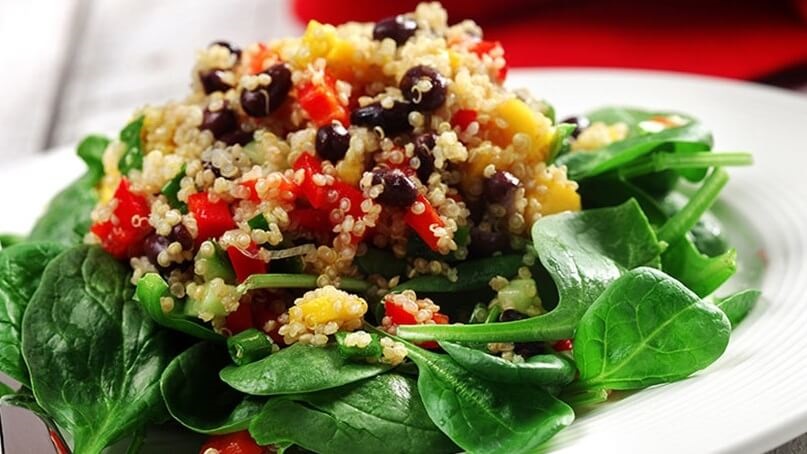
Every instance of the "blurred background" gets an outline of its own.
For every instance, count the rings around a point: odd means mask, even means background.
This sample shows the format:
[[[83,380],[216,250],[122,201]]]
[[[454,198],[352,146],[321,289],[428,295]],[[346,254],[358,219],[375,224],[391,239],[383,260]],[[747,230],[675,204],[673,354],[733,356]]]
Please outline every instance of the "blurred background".
[[[240,45],[301,33],[308,19],[339,23],[350,20],[372,21],[414,8],[415,0],[349,0],[0,0],[0,55],[6,66],[0,73],[2,107],[0,115],[0,158],[5,162],[25,158],[57,146],[72,144],[91,131],[115,134],[136,107],[186,95],[196,51],[221,38]],[[730,1],[706,0],[645,1],[637,0],[499,0],[491,1],[443,0],[452,22],[471,17],[485,27],[486,39],[502,41],[510,67],[603,67],[665,70],[753,81],[783,87],[800,96],[807,96],[807,0],[752,0]],[[3,409],[5,449],[10,453],[48,453],[48,442],[21,435],[21,427],[37,423],[16,409]],[[807,436],[776,450],[775,454],[807,453]]]
[[[340,0],[113,0],[0,0],[0,52],[6,65],[0,73],[0,84],[4,89],[0,121],[0,158],[21,158],[55,146],[73,143],[88,132],[116,132],[136,106],[181,97],[187,92],[195,52],[217,38],[243,44],[299,33],[309,19],[338,23],[353,19],[370,21],[412,9],[418,1]],[[510,67],[562,67],[577,66],[622,67],[678,71],[757,81],[807,92],[807,0],[681,0],[661,2],[634,0],[507,0],[485,1],[445,0],[452,21],[470,17],[484,25],[487,39],[502,41]]]

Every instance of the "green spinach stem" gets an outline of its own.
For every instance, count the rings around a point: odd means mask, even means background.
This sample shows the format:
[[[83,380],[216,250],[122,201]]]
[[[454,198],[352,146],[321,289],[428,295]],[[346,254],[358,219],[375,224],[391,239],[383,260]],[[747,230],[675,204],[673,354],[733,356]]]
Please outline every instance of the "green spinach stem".
[[[720,192],[727,182],[729,178],[727,173],[721,168],[716,168],[705,180],[703,184],[690,199],[687,204],[670,218],[657,232],[658,239],[671,245],[684,236],[697,222],[716,200]]]
[[[626,179],[666,170],[734,166],[742,166],[751,165],[753,161],[751,154],[743,152],[726,152],[722,153],[706,152],[697,152],[693,153],[656,153],[638,160],[619,169],[619,176]]]

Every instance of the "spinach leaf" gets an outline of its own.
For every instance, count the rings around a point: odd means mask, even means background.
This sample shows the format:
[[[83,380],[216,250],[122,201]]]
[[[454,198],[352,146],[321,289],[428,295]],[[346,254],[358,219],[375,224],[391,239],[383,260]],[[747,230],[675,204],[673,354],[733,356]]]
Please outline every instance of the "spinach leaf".
[[[49,418],[45,411],[40,407],[30,389],[24,387],[14,393],[3,394],[0,398],[0,406],[10,406],[25,409],[31,412],[41,418]]]
[[[579,184],[579,192],[581,196],[584,209],[601,208],[610,207],[622,204],[631,199],[636,199],[652,225],[662,225],[669,217],[664,208],[656,199],[642,188],[630,182],[612,175],[605,175],[601,177],[584,180]]]
[[[398,258],[392,253],[388,251],[370,247],[365,254],[356,257],[356,262],[360,270],[366,274],[378,274],[388,279],[397,276],[405,276],[406,270],[406,261]]]
[[[323,347],[316,347],[297,343],[258,361],[241,366],[230,366],[223,369],[220,374],[222,380],[237,390],[252,395],[263,396],[312,392],[341,386],[380,374],[388,370],[389,365],[352,362],[343,358],[334,344]]]
[[[517,363],[492,355],[480,350],[449,342],[440,342],[440,346],[448,353],[451,358],[461,366],[479,377],[495,382],[517,384],[542,385],[565,385],[571,382],[575,377],[576,370],[574,364],[568,359],[560,355],[547,354],[530,357],[524,362]]]
[[[580,180],[596,176],[621,167],[640,157],[664,146],[667,152],[676,153],[688,153],[710,150],[712,143],[712,137],[710,132],[698,122],[692,119],[686,125],[666,129],[652,133],[643,133],[640,126],[641,122],[657,114],[650,112],[642,112],[637,110],[625,109],[626,117],[617,121],[625,121],[628,125],[630,132],[625,140],[615,142],[596,151],[568,153],[558,158],[557,164],[567,166],[569,179]],[[595,112],[587,115],[594,121],[615,122],[610,118],[606,121],[603,115],[599,115]],[[617,116],[617,112],[610,112],[608,116]]]
[[[424,407],[414,379],[397,374],[390,373],[339,388],[313,393],[291,396],[270,400],[250,427],[250,433],[259,444],[292,443],[323,454],[349,452],[358,454],[393,453],[448,453],[457,451],[455,445],[432,423]]]
[[[97,192],[95,188],[103,175],[103,166],[100,159],[109,142],[106,138],[99,136],[88,136],[78,145],[78,155],[84,160],[88,167],[88,172],[64,189],[51,200],[45,213],[38,219],[29,236],[29,241],[50,241],[70,245],[80,244],[89,229],[91,213],[98,201]]]
[[[40,279],[47,264],[63,250],[63,246],[52,243],[22,243],[0,251],[0,369],[11,377],[29,387],[28,370],[22,356],[21,345],[21,327],[24,312],[40,283]]]
[[[703,254],[698,250],[689,238],[685,237],[666,249],[662,255],[662,269],[668,274],[678,280],[700,297],[707,296],[716,290],[736,272],[736,251],[732,249],[716,257],[710,257]]]
[[[407,343],[408,355],[419,367],[418,388],[427,412],[434,423],[459,446],[469,452],[491,452],[524,453],[531,452],[574,420],[574,414],[571,408],[541,388],[526,384],[510,384],[506,386],[480,378],[461,367],[449,357],[424,350]]]
[[[123,175],[127,175],[131,169],[142,169],[143,164],[144,152],[141,134],[145,116],[140,116],[128,124],[121,130],[119,138],[125,147],[125,150],[118,164],[119,169]]]
[[[534,245],[543,266],[549,273],[557,286],[560,299],[556,308],[546,314],[514,322],[468,325],[410,325],[398,327],[398,334],[401,338],[423,341],[435,339],[468,342],[523,342],[571,338],[581,317],[607,286],[626,271],[656,261],[661,250],[653,230],[636,202],[631,200],[619,206],[573,213],[564,213],[546,217],[535,223],[532,230]]]
[[[550,146],[549,155],[547,159],[547,162],[551,163],[560,156],[569,152],[571,146],[569,140],[570,138],[577,128],[577,125],[568,123],[561,123],[556,126],[556,133]]]
[[[19,235],[13,234],[0,234],[0,250],[7,248],[25,241],[25,238]]]
[[[169,295],[167,283],[157,273],[148,273],[139,280],[136,287],[136,298],[150,317],[158,324],[200,339],[223,342],[224,338],[208,326],[184,314],[180,304],[175,302],[174,309],[168,313],[163,311],[160,299]]]
[[[522,255],[502,255],[463,262],[456,267],[457,273],[457,279],[454,283],[444,276],[427,275],[416,277],[401,284],[394,288],[395,293],[405,290],[413,290],[417,292],[436,293],[452,293],[486,288],[493,277],[500,276],[510,278],[516,275],[520,267],[524,265]]]
[[[42,276],[41,284],[31,300],[23,318],[22,343],[23,356],[29,367],[32,390],[40,406],[63,428],[72,434],[76,453],[99,453],[109,444],[159,418],[166,414],[159,388],[159,378],[173,354],[166,331],[161,331],[132,299],[127,268],[97,247],[79,246],[62,253],[47,266]]]
[[[245,396],[229,387],[219,378],[220,370],[231,363],[225,348],[219,344],[203,342],[193,346],[172,360],[163,373],[160,382],[161,392],[168,411],[177,421],[194,432],[209,434],[221,434],[244,430],[248,427],[251,420],[261,409],[266,400]]]
[[[1,382],[0,383],[0,399],[6,396],[13,395],[15,392],[10,386],[5,383]]]
[[[586,313],[580,322],[574,342],[574,356],[580,372],[580,385],[584,387],[624,390],[641,388],[682,379],[708,366],[721,356],[728,344],[731,327],[726,315],[715,306],[704,301],[676,280],[655,269],[643,267],[630,271],[609,286]]]
[[[723,298],[714,298],[713,301],[727,316],[734,329],[744,319],[757,303],[761,295],[759,290],[750,289],[744,290]]]

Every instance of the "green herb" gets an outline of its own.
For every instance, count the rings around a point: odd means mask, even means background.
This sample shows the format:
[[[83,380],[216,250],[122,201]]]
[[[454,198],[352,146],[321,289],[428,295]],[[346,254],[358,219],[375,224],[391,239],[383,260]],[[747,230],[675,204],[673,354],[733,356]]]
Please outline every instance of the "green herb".
[[[491,452],[524,453],[532,452],[575,419],[571,408],[539,387],[522,383],[504,386],[481,378],[464,369],[449,357],[424,350],[406,342],[408,355],[419,367],[418,388],[427,412],[436,425],[458,445],[468,452]]]
[[[173,354],[166,332],[160,330],[132,299],[127,268],[97,247],[78,246],[63,253],[49,263],[43,274],[40,286],[30,302],[23,319],[22,342],[23,356],[29,367],[32,390],[38,403],[60,427],[71,433],[76,453],[99,453],[109,444],[164,416],[165,411],[159,389],[159,377]]]
[[[221,371],[221,379],[235,389],[248,394],[262,396],[311,392],[337,387],[371,377],[382,373],[389,369],[388,365],[380,364],[361,363],[345,360],[334,345],[323,347],[308,346],[297,343],[263,359],[243,366],[230,366]]]
[[[97,192],[95,188],[103,175],[103,166],[101,162],[101,157],[109,142],[106,138],[98,136],[88,136],[78,145],[78,155],[84,160],[88,167],[88,172],[65,188],[51,200],[45,212],[37,221],[28,237],[29,241],[47,241],[70,245],[80,244],[84,236],[89,230],[91,213],[98,201]]]
[[[318,288],[317,281],[318,276],[306,274],[293,274],[271,273],[269,274],[255,274],[248,277],[238,288],[241,293],[245,293],[250,290],[265,288]],[[339,288],[344,290],[360,292],[365,292],[369,288],[370,284],[363,280],[348,278],[341,278]]]
[[[248,224],[250,228],[254,230],[258,229],[263,230],[269,230],[269,225],[267,221],[265,216],[261,213],[260,213],[248,220]]]
[[[21,348],[21,327],[24,312],[40,283],[42,274],[47,264],[55,257],[64,250],[64,246],[53,243],[23,243],[4,249],[0,253],[0,370],[26,386],[30,386],[27,368],[23,359]]]
[[[369,247],[364,254],[356,257],[356,262],[360,270],[366,274],[378,274],[388,279],[397,276],[405,276],[407,266],[406,261],[398,258],[390,252],[385,250]]]
[[[624,390],[641,388],[682,379],[708,366],[721,356],[729,342],[730,324],[725,314],[713,305],[705,302],[679,282],[655,269],[643,267],[630,271],[609,286],[585,314],[578,327],[574,343],[574,355],[580,374],[580,387]]]
[[[749,289],[751,290],[744,290],[723,298],[714,298],[713,301],[727,316],[733,329],[744,319],[757,303],[761,295],[761,291]]]
[[[133,169],[142,170],[144,154],[142,139],[141,135],[145,117],[142,115],[128,124],[121,130],[119,138],[125,148],[118,164],[118,168],[123,175],[127,175]]]
[[[274,345],[270,338],[264,333],[254,328],[250,328],[227,338],[227,349],[232,360],[238,367],[264,358],[273,352]]]
[[[221,434],[245,430],[254,416],[258,414],[265,402],[264,399],[245,396],[226,385],[219,377],[219,371],[230,363],[226,349],[219,344],[204,342],[195,345],[172,360],[161,376],[160,387],[165,404],[172,417],[186,427],[195,432],[207,434]]]
[[[371,340],[367,346],[363,347],[355,346],[348,346],[346,343],[346,337],[350,334],[344,331],[338,331],[335,336],[339,353],[344,357],[348,359],[355,359],[378,358],[381,356],[382,352],[379,335],[375,333],[369,333]]]
[[[391,373],[336,389],[270,400],[250,426],[250,434],[262,445],[292,442],[310,450],[324,454],[349,452],[358,454],[395,453],[445,453],[458,452],[456,446],[432,423],[423,405],[414,379]]]
[[[626,271],[657,260],[661,250],[652,228],[636,202],[632,200],[616,207],[553,215],[543,218],[534,224],[532,231],[534,245],[543,266],[549,273],[557,286],[560,297],[557,307],[547,314],[513,322],[472,325],[408,325],[397,328],[399,336],[417,341],[434,339],[467,342],[523,342],[572,338],[578,322],[588,308],[606,287]]]
[[[715,291],[735,273],[737,265],[736,260],[736,252],[732,249],[716,257],[710,257],[702,254],[688,238],[686,236],[666,249],[662,255],[662,268],[665,272],[678,280],[699,296],[704,297]]]
[[[180,302],[175,301],[173,309],[169,312],[164,311],[161,302],[162,297],[170,297],[168,284],[157,273],[148,273],[137,282],[136,293],[136,298],[149,316],[158,324],[200,339],[222,342],[224,338],[209,327],[209,325],[200,323],[197,319],[184,315]]]
[[[566,385],[574,379],[576,371],[574,364],[568,359],[562,356],[550,354],[533,356],[522,362],[512,362],[476,349],[449,342],[440,342],[440,346],[450,355],[452,359],[465,369],[482,378],[496,382],[516,384],[547,385]]]
[[[405,290],[413,290],[417,292],[434,293],[450,293],[480,289],[488,286],[491,279],[497,276],[508,278],[517,275],[519,267],[524,266],[522,255],[504,255],[463,262],[456,267],[457,273],[457,280],[453,282],[444,276],[428,275],[416,277],[401,284],[394,288],[395,293]]]
[[[181,188],[181,182],[186,173],[186,167],[184,164],[180,171],[170,180],[162,188],[161,192],[166,198],[172,208],[178,209],[183,213],[188,213],[188,208],[186,203],[179,200],[178,195]]]

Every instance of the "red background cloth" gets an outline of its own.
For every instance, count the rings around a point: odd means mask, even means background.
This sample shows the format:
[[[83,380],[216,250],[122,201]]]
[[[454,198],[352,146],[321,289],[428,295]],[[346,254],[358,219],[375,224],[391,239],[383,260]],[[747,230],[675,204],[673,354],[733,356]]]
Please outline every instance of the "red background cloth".
[[[493,0],[489,1],[443,0],[451,23],[470,17],[483,26],[486,39],[500,40],[504,46],[508,63],[512,66],[586,66],[661,69],[748,79],[759,79],[796,68],[807,68],[807,0],[755,0],[751,1],[683,0],[659,1],[649,0]],[[417,0],[294,0],[294,13],[303,21],[314,19],[330,23],[340,23],[350,20],[371,21],[414,9]]]

